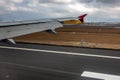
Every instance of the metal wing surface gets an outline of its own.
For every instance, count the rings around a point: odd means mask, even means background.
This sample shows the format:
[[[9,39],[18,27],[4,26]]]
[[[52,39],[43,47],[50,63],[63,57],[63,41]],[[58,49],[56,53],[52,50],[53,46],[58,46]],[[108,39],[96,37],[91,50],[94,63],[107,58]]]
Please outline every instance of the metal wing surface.
[[[26,22],[22,21],[17,21],[15,22],[6,22],[8,23],[3,22],[3,24],[1,21],[0,26],[0,40],[11,39],[11,38],[19,36],[28,34],[42,31],[48,31],[46,30],[53,31],[54,31],[56,27],[57,28],[64,26],[60,23],[56,21],[46,21],[48,22],[43,21],[39,22],[41,21],[24,21]]]

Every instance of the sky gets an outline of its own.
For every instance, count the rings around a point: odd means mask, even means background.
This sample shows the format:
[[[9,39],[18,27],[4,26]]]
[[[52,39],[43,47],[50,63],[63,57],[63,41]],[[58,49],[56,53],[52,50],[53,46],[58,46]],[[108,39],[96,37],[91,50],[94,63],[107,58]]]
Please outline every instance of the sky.
[[[82,14],[86,13],[88,14],[86,18],[85,17],[86,22],[120,22],[120,0],[0,0],[0,21],[6,21],[23,20],[31,20],[38,19],[47,18],[68,17],[76,17]]]

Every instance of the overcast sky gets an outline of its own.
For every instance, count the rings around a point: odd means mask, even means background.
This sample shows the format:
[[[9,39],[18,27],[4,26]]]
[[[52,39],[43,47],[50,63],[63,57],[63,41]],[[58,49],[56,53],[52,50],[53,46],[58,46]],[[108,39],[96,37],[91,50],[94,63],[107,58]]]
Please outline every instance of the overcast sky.
[[[0,20],[5,20],[3,21],[12,20],[22,20],[37,19],[44,18],[67,17],[73,17],[78,16],[82,14],[86,13],[89,15],[84,19],[88,22],[120,22],[120,0],[0,0]]]

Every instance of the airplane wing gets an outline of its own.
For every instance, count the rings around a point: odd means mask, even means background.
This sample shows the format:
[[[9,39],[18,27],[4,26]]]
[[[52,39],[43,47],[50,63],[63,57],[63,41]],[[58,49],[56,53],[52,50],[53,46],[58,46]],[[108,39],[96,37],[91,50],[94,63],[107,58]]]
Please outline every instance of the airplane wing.
[[[35,20],[33,21],[22,21],[8,22],[1,22],[0,25],[0,40],[6,40],[10,42],[15,44],[14,40],[11,38],[15,37],[28,34],[42,31],[47,31],[48,32],[55,33],[55,28],[58,28],[64,26],[62,24],[56,21],[49,21],[49,19],[46,23],[46,21],[41,21]]]
[[[50,33],[56,33],[55,30],[55,28],[62,27],[64,26],[59,22],[66,20],[77,19],[79,19],[83,24],[84,20],[84,17],[88,14],[84,14],[78,17],[73,17],[63,18],[47,19],[30,20],[25,21],[21,21],[5,22],[0,22],[0,40],[4,40],[8,42],[14,43],[15,44],[14,40],[11,38],[15,37],[28,34],[42,31],[46,31]]]

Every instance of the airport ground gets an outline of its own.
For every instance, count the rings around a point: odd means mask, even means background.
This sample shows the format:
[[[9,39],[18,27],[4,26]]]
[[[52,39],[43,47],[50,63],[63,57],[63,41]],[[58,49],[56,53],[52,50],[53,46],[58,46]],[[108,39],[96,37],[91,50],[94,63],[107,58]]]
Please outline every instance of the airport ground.
[[[0,43],[0,80],[99,80],[104,79],[105,74],[107,74],[108,77],[114,80],[119,80],[120,78],[120,55],[120,51],[113,50],[97,49],[84,48],[74,47],[53,46],[47,45],[21,43],[17,43],[17,45],[12,45],[5,43]],[[103,77],[99,79],[100,78],[85,77],[89,75],[85,74],[83,73],[87,71],[90,72],[102,73]],[[83,74],[85,75],[83,76],[82,76]],[[117,75],[117,79],[116,77]]]
[[[111,49],[115,49],[119,50],[120,48],[120,29],[119,27],[115,27],[107,26],[108,27],[102,26],[93,26],[95,27],[88,26],[72,25],[64,25],[64,27],[62,28],[56,29],[57,34],[55,35],[49,33],[43,32],[42,32],[31,34],[28,35],[15,38],[16,41],[19,42],[24,42],[35,43],[50,44],[54,45],[71,46],[85,47],[96,48],[102,48]]]
[[[0,80],[120,80],[120,34],[120,29],[117,27],[106,27],[108,28],[102,27],[84,27],[69,25],[70,26],[65,25],[67,26],[63,28],[56,29],[57,33],[56,35],[50,34],[51,33],[41,32],[32,34],[19,37],[15,38],[15,41],[17,41],[16,45],[9,44],[2,42],[0,44]],[[51,45],[46,45],[48,44],[53,44]],[[58,45],[60,46],[55,46]]]

